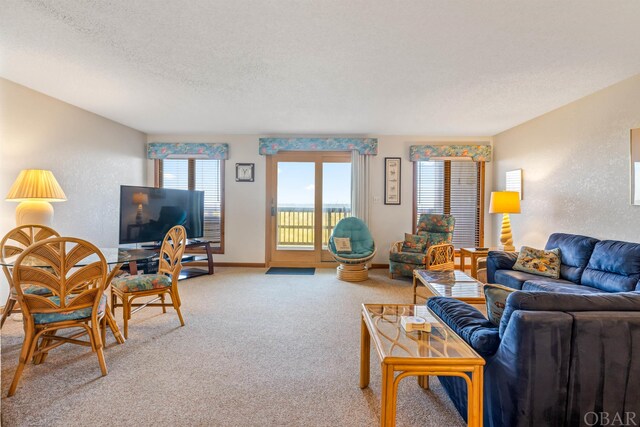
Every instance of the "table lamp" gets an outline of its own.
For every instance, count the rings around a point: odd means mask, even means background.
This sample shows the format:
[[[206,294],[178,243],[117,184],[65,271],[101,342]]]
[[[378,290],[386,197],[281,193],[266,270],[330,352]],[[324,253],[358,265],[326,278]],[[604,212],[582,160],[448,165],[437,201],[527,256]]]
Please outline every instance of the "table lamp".
[[[22,170],[13,184],[6,198],[7,201],[16,201],[20,202],[16,209],[16,225],[36,224],[50,226],[52,225],[54,210],[50,202],[59,202],[67,200],[66,196],[51,171],[45,170],[40,170],[29,169]]]
[[[136,224],[142,224],[142,218],[143,205],[148,205],[148,194],[140,192],[133,193],[132,200],[134,205],[138,205],[136,216],[135,220]]]
[[[491,193],[489,213],[502,213],[503,215],[502,225],[500,239],[501,244],[500,249],[506,251],[516,251],[513,242],[509,214],[512,213],[520,213],[520,202],[519,193],[515,191],[499,191]]]

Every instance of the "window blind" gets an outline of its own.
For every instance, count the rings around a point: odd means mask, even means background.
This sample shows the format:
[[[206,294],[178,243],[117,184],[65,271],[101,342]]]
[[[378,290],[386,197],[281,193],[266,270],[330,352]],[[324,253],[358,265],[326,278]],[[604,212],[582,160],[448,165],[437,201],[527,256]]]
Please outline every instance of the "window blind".
[[[200,190],[205,192],[204,197],[204,238],[214,242],[214,246],[219,246],[221,239],[222,196],[221,173],[221,160],[209,160],[197,159],[195,162],[195,190]]]
[[[166,188],[204,191],[204,233],[203,238],[212,242],[212,248],[222,248],[222,232],[223,222],[222,217],[223,191],[222,160],[204,159],[162,159],[159,174],[161,187]]]
[[[480,163],[463,161],[417,161],[416,165],[415,190],[416,212],[416,220],[422,213],[452,214],[456,219],[453,239],[453,243],[456,248],[465,247],[476,247],[480,245],[481,226],[480,207]]]
[[[161,187],[166,188],[187,190],[189,189],[188,180],[188,160],[184,159],[166,159],[162,161],[162,174]]]

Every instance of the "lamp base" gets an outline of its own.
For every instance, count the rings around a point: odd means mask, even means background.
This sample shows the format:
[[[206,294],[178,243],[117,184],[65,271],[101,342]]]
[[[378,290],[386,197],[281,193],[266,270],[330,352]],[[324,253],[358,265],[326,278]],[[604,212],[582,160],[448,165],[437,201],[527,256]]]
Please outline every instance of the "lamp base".
[[[501,245],[500,246],[500,250],[507,251],[512,252],[516,250],[513,244],[511,229],[510,218],[508,213],[503,214],[501,231],[500,240]]]
[[[53,206],[47,201],[30,200],[28,201],[22,201],[16,208],[16,226],[33,224],[38,225],[52,226],[54,211]]]

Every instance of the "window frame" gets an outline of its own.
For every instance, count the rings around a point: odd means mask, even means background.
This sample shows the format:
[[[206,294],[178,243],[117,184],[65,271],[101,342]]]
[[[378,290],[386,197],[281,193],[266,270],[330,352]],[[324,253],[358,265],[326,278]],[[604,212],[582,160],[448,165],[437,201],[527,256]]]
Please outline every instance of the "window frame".
[[[225,160],[220,159],[220,186],[220,193],[221,197],[220,206],[220,247],[211,246],[212,253],[217,254],[224,254],[225,240]],[[162,159],[154,159],[154,188],[162,188],[162,180],[163,166]],[[188,163],[188,190],[195,190],[195,166],[196,158],[184,158]]]
[[[485,200],[485,173],[486,171],[485,162],[477,162],[478,184],[477,192],[478,200],[478,205],[475,207],[479,222],[478,227],[478,237],[479,247],[484,247],[484,238],[485,214],[484,210]],[[450,200],[451,162],[456,160],[444,160],[444,164],[445,173],[443,185],[445,185],[444,192],[445,197],[444,206],[445,214],[450,213]],[[413,194],[412,233],[417,229],[418,220],[417,207],[417,195],[418,161],[413,161]],[[459,254],[459,248],[455,248],[456,254]]]

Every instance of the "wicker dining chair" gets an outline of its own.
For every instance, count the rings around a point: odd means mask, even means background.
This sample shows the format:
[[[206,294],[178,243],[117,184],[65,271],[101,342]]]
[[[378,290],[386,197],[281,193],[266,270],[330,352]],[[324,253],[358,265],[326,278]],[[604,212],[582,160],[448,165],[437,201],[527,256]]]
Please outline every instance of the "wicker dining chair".
[[[9,231],[0,242],[0,258],[3,264],[11,257],[16,257],[22,253],[25,249],[34,243],[52,237],[59,237],[59,234],[51,228],[43,225],[37,225],[23,225],[15,228]],[[0,330],[9,315],[13,312],[17,299],[16,291],[12,284],[12,268],[3,265],[2,269],[6,277],[10,290],[0,321]],[[24,290],[27,293],[32,293],[42,295],[49,295],[50,291],[46,288],[33,286]]]
[[[178,225],[170,229],[164,237],[160,252],[158,273],[127,276],[113,279],[111,283],[112,313],[115,314],[115,307],[123,307],[124,335],[126,340],[128,336],[128,322],[134,313],[148,306],[157,306],[162,307],[162,311],[166,314],[166,307],[173,307],[177,313],[182,327],[185,325],[180,309],[181,303],[178,291],[178,279],[182,266],[181,261],[186,245],[186,231],[184,227]],[[143,297],[156,297],[151,300],[133,305],[132,301]],[[168,293],[171,299],[171,303],[165,303],[165,297]],[[123,302],[118,304],[118,298]],[[132,307],[137,307],[133,312]]]
[[[71,343],[90,347],[97,355],[102,374],[107,376],[107,368],[104,358],[100,322],[104,321],[107,298],[104,294],[104,285],[108,272],[106,260],[97,247],[84,240],[68,237],[54,237],[37,242],[25,249],[18,258],[13,269],[13,285],[23,312],[25,337],[19,359],[19,363],[7,396],[12,396],[15,392],[26,363],[33,358],[35,363],[43,363],[49,351],[65,343]],[[48,289],[50,295],[46,296],[25,292],[33,285]],[[71,328],[81,328],[81,331],[70,336],[58,336],[57,331]],[[79,338],[88,333],[89,341],[79,340]]]

